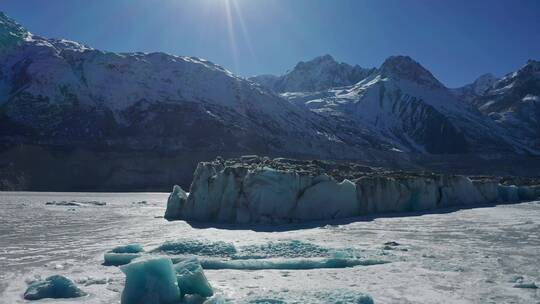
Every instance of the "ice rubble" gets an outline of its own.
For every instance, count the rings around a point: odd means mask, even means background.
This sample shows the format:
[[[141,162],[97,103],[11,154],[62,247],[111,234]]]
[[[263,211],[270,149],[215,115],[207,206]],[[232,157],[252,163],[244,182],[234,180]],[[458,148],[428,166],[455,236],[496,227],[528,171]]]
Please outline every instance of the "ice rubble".
[[[81,290],[69,279],[60,275],[53,275],[43,280],[39,280],[31,283],[27,289],[24,294],[24,298],[28,300],[37,300],[47,298],[72,298],[81,297],[87,294]]]
[[[184,295],[197,295],[205,298],[213,295],[213,290],[208,281],[198,260],[194,258],[184,259],[174,265],[169,257],[147,257],[135,261],[127,265],[120,267],[126,276],[126,281],[121,300],[121,304],[160,304],[179,303]]]
[[[369,170],[355,165],[345,166],[327,162],[250,157],[225,161],[219,158],[212,162],[200,162],[196,168],[189,195],[178,186],[174,186],[167,205],[166,218],[210,222],[239,223],[277,223],[344,218],[377,213],[423,211],[440,208],[532,200],[540,196],[540,186],[526,186],[504,185],[494,178],[484,178],[472,179],[465,176],[380,171]]]

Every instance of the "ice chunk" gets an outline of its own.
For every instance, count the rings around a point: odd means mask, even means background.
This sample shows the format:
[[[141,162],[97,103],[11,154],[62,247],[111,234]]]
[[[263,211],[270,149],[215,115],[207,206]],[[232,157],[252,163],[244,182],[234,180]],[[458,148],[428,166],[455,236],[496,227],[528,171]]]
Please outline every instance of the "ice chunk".
[[[227,257],[235,255],[238,252],[233,244],[221,241],[213,242],[197,240],[186,239],[182,240],[174,241],[169,241],[164,243],[154,250],[154,252],[165,252],[171,254],[186,254],[190,255],[213,256]]]
[[[181,211],[183,206],[186,202],[188,197],[187,193],[178,185],[173,185],[173,191],[170,195],[167,202],[167,206],[164,218],[169,220],[180,219],[181,217]]]
[[[37,300],[47,298],[72,298],[81,297],[87,294],[81,290],[69,279],[60,275],[53,275],[43,280],[39,280],[31,283],[27,289],[24,294],[24,298],[28,300]]]
[[[133,260],[141,256],[141,254],[137,253],[120,253],[106,252],[104,256],[104,261],[103,265],[108,266],[118,266],[128,264]]]
[[[515,288],[519,288],[534,289],[538,289],[538,286],[534,283],[536,282],[524,282],[522,283],[517,283],[514,285],[512,286]]]
[[[144,251],[143,247],[139,244],[127,244],[129,245],[115,247],[110,251],[113,253],[139,253]]]
[[[226,260],[224,261],[212,259],[205,259],[201,260],[201,264],[204,269],[218,270],[223,269],[250,270],[280,269],[287,270],[302,270],[328,268],[345,268],[357,266],[368,266],[388,263],[387,261],[377,260],[364,260],[353,258],[322,258],[318,259],[264,259]]]
[[[203,297],[209,297],[213,295],[213,290],[208,281],[199,262],[196,258],[191,258],[179,262],[174,266],[178,283],[182,296],[186,294],[194,294],[199,295]]]
[[[152,258],[142,259],[121,267],[126,276],[125,286],[121,298],[121,304],[163,304],[178,303],[181,298],[180,292],[176,276],[171,259],[164,257],[154,257]]]

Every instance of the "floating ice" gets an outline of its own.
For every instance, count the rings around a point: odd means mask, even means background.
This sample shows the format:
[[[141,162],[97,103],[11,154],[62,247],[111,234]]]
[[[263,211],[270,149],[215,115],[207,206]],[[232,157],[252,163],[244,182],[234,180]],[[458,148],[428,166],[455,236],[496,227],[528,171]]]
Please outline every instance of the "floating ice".
[[[141,254],[137,253],[118,253],[108,252],[104,254],[104,261],[103,265],[108,266],[118,266],[128,264],[133,260],[141,256]]]
[[[127,244],[129,245],[115,247],[110,251],[113,253],[139,253],[144,251],[143,247],[139,244]]]
[[[229,303],[226,299],[221,296],[215,296],[213,297],[208,299],[202,304],[227,304]]]
[[[247,270],[260,270],[271,269],[294,270],[303,270],[327,268],[345,268],[357,266],[368,266],[388,263],[387,261],[379,260],[364,260],[353,258],[334,258],[304,259],[300,258],[298,259],[265,259],[227,260],[205,259],[201,260],[201,265],[204,269],[219,270],[224,269]]]
[[[86,293],[79,289],[72,281],[67,278],[60,275],[53,275],[43,280],[39,280],[31,283],[27,289],[24,294],[24,298],[28,300],[37,300],[47,298],[72,298],[81,297],[86,295]]]
[[[126,276],[125,286],[121,298],[121,304],[167,304],[178,303],[181,298],[178,283],[171,259],[164,257],[158,257],[139,260],[121,267]]]
[[[163,252],[171,254],[184,254],[189,255],[210,256],[229,257],[235,255],[237,251],[234,245],[230,243],[222,242],[224,241],[211,242],[198,240],[184,239],[185,240],[170,241],[164,243],[157,248],[152,251],[157,252]]]
[[[209,297],[213,295],[213,290],[208,281],[199,262],[195,257],[190,259],[186,259],[175,264],[174,266],[178,283],[182,296],[186,294],[194,294],[199,295],[203,297]]]
[[[512,287],[516,288],[535,289],[538,289],[538,286],[534,283],[536,282],[525,282],[521,283],[517,283]]]

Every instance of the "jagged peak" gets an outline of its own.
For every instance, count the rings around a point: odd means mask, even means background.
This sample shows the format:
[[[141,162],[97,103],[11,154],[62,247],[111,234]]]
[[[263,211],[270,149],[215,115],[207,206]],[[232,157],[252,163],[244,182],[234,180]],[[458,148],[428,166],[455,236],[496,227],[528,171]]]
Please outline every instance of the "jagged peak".
[[[424,85],[428,85],[432,87],[444,87],[444,85],[437,80],[432,74],[432,73],[425,68],[419,63],[410,57],[408,56],[399,55],[397,56],[392,56],[387,58],[381,66],[380,69],[381,73],[386,76],[392,76],[405,79]]]

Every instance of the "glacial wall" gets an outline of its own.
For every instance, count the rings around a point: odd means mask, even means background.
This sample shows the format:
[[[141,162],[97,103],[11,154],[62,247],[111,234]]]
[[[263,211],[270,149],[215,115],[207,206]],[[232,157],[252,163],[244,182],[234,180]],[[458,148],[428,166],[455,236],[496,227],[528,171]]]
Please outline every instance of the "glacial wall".
[[[175,186],[168,200],[165,218],[171,220],[180,219],[189,221],[231,223],[284,223],[345,218],[380,213],[422,211],[451,207],[455,207],[534,200],[540,196],[540,186],[532,184],[519,186],[500,183],[500,179],[493,177],[472,178],[459,175],[447,175],[390,171],[353,164],[341,164],[319,161],[303,161],[287,159],[275,159],[253,156],[246,156],[239,159],[224,160],[219,158],[214,161],[199,163],[195,171],[189,194],[179,186]]]

